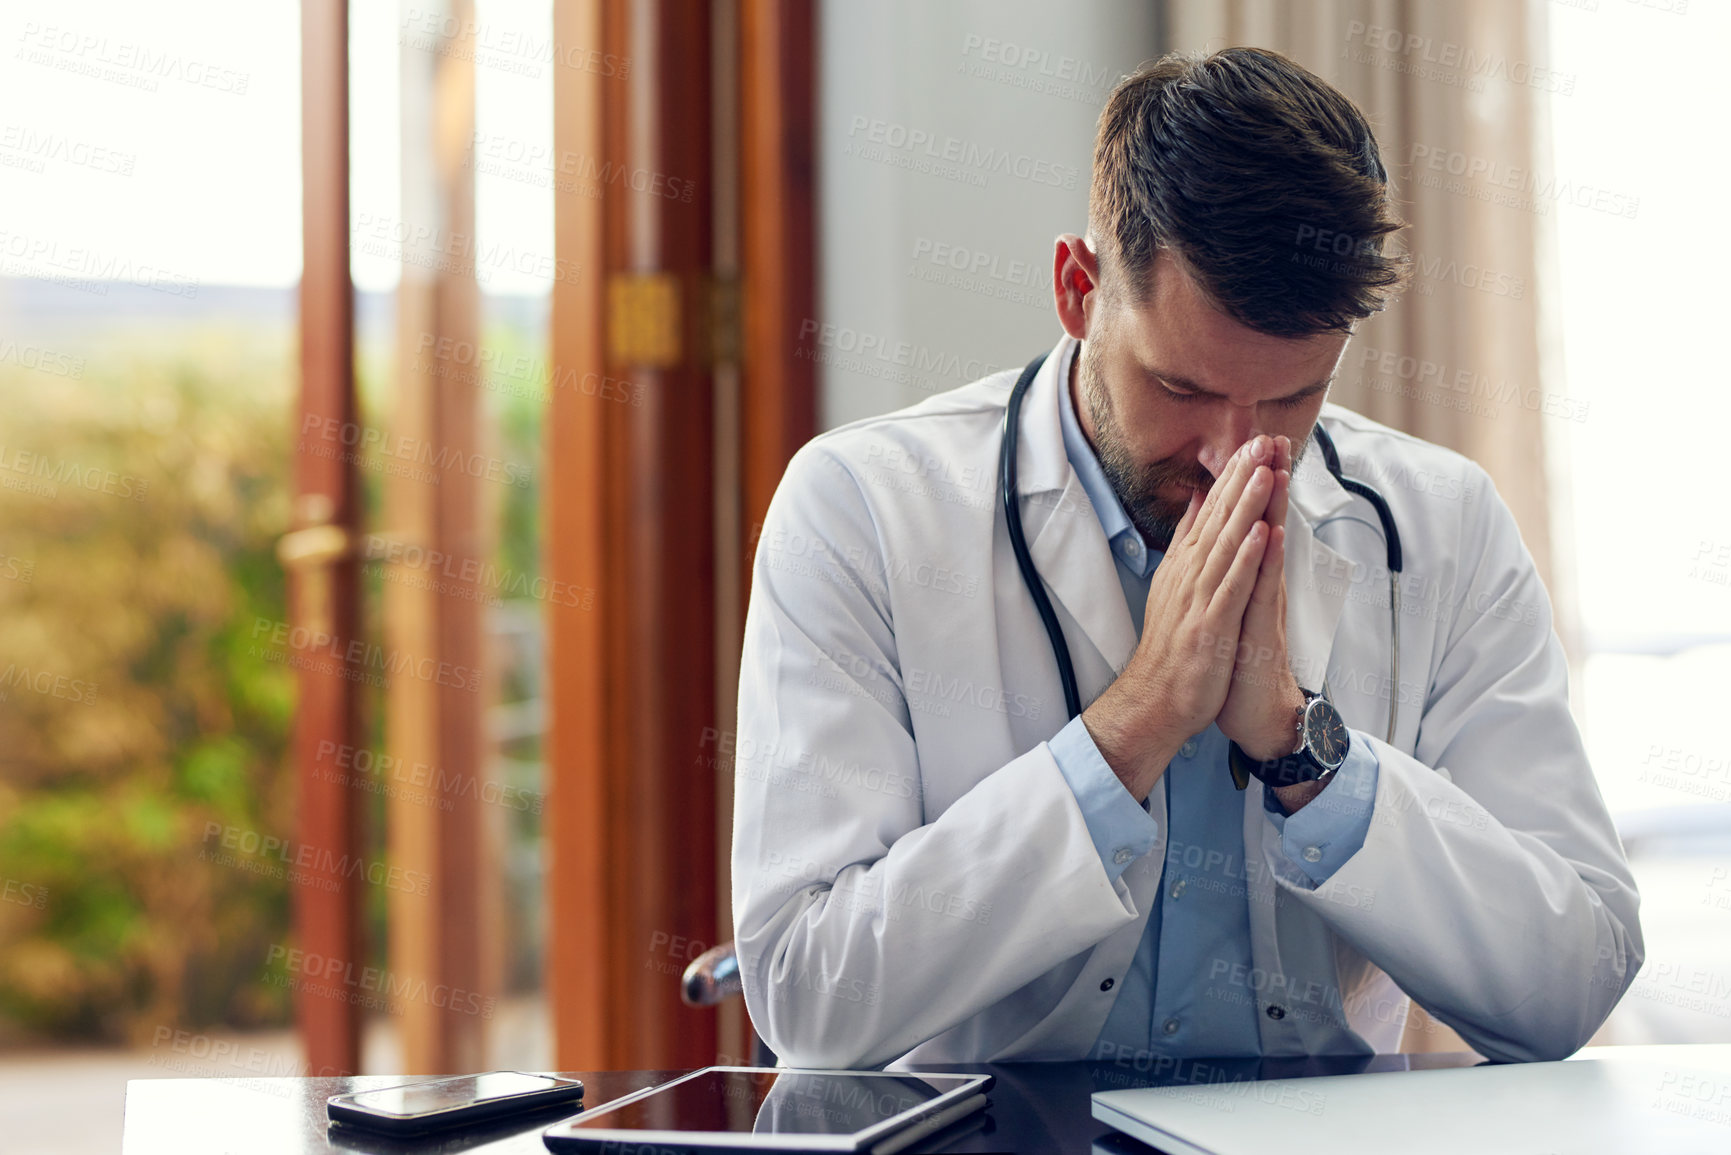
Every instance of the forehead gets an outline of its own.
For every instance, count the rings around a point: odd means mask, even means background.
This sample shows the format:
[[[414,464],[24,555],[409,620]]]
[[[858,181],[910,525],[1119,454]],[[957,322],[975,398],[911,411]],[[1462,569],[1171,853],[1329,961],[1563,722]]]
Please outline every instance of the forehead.
[[[1223,395],[1240,404],[1278,399],[1332,376],[1348,341],[1348,334],[1330,333],[1298,338],[1275,337],[1254,330],[1221,312],[1169,255],[1163,253],[1153,262],[1151,291],[1145,301],[1137,303],[1121,292],[1114,294],[1110,342],[1118,347],[1117,358],[1128,358],[1130,371],[1179,377],[1192,386]]]

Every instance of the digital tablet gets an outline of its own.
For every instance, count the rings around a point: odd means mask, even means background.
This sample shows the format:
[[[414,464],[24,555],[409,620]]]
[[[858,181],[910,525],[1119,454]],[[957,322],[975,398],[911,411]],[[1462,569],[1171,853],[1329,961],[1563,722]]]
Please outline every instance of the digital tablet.
[[[546,1146],[558,1152],[600,1149],[604,1145],[652,1144],[673,1147],[747,1148],[813,1151],[864,1151],[888,1155],[984,1108],[993,1077],[979,1074],[928,1074],[714,1066],[602,1105],[544,1131]]]

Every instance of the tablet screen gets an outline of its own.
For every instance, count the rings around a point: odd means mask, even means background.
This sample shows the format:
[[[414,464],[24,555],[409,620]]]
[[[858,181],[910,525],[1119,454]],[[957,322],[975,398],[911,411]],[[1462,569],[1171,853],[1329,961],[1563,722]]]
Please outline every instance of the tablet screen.
[[[979,1079],[974,1075],[899,1075],[879,1073],[827,1073],[762,1069],[758,1070],[708,1070],[613,1108],[603,1107],[568,1123],[566,1132],[574,1137],[586,1130],[827,1135],[851,1135],[919,1107]]]

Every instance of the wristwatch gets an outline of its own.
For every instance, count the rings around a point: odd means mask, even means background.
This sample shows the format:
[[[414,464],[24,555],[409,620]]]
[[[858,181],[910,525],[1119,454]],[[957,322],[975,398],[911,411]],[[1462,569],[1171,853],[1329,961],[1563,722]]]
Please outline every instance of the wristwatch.
[[[1228,763],[1236,786],[1241,790],[1246,788],[1251,776],[1273,787],[1284,787],[1321,779],[1337,771],[1349,751],[1350,735],[1338,711],[1325,696],[1305,690],[1306,700],[1297,720],[1297,747],[1294,753],[1268,761],[1253,759],[1234,742],[1229,743]]]

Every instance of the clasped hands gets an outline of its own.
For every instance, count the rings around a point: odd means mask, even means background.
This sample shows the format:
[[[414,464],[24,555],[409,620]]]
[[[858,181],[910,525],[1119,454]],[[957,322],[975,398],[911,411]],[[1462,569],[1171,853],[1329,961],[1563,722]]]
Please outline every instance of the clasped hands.
[[[1285,625],[1284,530],[1291,474],[1291,442],[1284,436],[1257,435],[1240,447],[1205,495],[1196,490],[1151,581],[1139,645],[1119,677],[1081,716],[1108,765],[1138,802],[1145,799],[1183,743],[1213,723],[1251,757],[1265,761],[1294,752],[1304,695],[1288,665]],[[1321,790],[1314,782],[1276,791],[1288,811],[1295,810]]]

